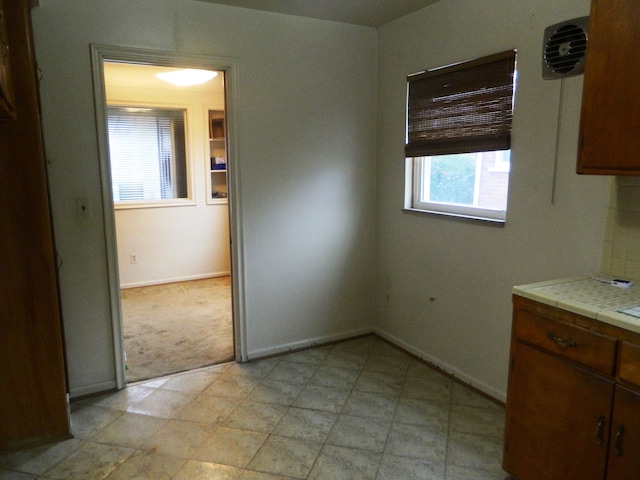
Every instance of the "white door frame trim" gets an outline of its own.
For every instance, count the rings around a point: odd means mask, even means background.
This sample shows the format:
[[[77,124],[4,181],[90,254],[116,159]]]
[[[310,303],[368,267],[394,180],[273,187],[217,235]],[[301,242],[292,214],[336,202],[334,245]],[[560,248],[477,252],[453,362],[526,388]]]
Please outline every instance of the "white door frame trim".
[[[114,363],[116,374],[116,385],[119,390],[126,386],[122,315],[117,257],[117,244],[108,152],[106,104],[103,61],[117,61],[152,65],[207,69],[225,72],[225,102],[226,106],[228,151],[227,155],[228,195],[231,250],[231,269],[234,341],[235,357],[237,361],[247,361],[244,274],[244,252],[241,197],[239,190],[240,167],[237,138],[237,124],[238,61],[232,58],[102,45],[91,45],[91,55],[100,168],[107,267],[114,348]]]

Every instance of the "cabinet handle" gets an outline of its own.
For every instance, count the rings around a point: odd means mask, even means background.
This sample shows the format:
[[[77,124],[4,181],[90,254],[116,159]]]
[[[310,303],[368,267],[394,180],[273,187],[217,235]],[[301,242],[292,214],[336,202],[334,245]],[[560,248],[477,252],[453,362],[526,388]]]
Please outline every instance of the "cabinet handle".
[[[598,445],[602,445],[604,442],[603,437],[602,439],[602,434],[606,419],[605,419],[604,415],[599,415],[597,418],[598,423],[597,424],[596,433],[595,437],[597,446]]]
[[[549,332],[547,335],[548,338],[552,340],[558,345],[562,347],[576,347],[577,343],[572,339],[567,339],[560,337],[556,335],[552,332]]]
[[[625,432],[625,429],[623,425],[619,425],[617,429],[615,441],[615,446],[614,453],[616,456],[620,456],[623,454],[622,445],[622,438]]]

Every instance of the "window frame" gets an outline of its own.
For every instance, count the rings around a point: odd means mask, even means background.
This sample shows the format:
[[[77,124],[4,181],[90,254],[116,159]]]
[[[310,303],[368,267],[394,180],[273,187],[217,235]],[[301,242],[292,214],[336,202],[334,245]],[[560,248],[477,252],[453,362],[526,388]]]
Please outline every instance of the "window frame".
[[[431,157],[411,157],[406,159],[407,163],[407,170],[409,174],[411,189],[409,192],[409,202],[405,202],[405,210],[410,210],[425,213],[444,215],[494,222],[504,223],[506,220],[506,210],[491,209],[468,205],[440,202],[426,202],[421,200],[423,196],[424,174],[425,164]],[[479,180],[477,176],[479,170],[481,170],[480,162],[476,159],[476,176],[474,188],[474,198],[477,193]]]
[[[196,205],[194,190],[195,181],[194,178],[194,161],[192,152],[191,141],[192,134],[191,130],[192,106],[187,104],[166,103],[156,102],[144,102],[108,101],[105,106],[105,123],[107,134],[107,152],[109,160],[109,182],[113,190],[112,170],[108,132],[108,126],[109,108],[113,107],[132,108],[145,108],[163,110],[173,109],[184,111],[185,149],[185,175],[187,196],[184,198],[169,198],[153,200],[114,200],[114,191],[111,191],[111,198],[115,210],[191,206]]]
[[[503,173],[509,176],[511,153],[510,140],[516,91],[517,69],[517,51],[514,49],[469,61],[452,64],[411,75],[407,79],[406,130],[406,150],[410,150],[413,154],[416,150],[432,148],[420,145],[410,138],[410,89],[412,77],[419,80],[444,74],[454,74],[467,68],[470,69],[497,61],[513,59],[513,65],[511,89],[511,109],[509,121],[509,133],[507,141],[508,148],[497,148],[493,150],[486,146],[473,149],[463,145],[469,137],[473,143],[473,137],[461,136],[459,146],[437,146],[438,149],[451,149],[448,151],[440,151],[415,156],[411,156],[405,151],[405,191],[404,210],[455,217],[459,217],[505,224],[508,205],[508,176],[505,197],[505,206],[504,210],[471,205],[442,202],[428,202],[422,201],[425,183],[430,177],[424,177],[428,162],[430,158],[439,155],[450,155],[472,153],[476,155],[486,152],[509,152],[509,163],[503,161],[493,169],[488,169],[488,173]],[[476,174],[474,190],[474,196],[481,180],[478,176],[478,172],[481,168],[481,160],[476,157]],[[468,90],[457,90],[464,93]],[[425,111],[429,108],[424,106]],[[418,96],[419,99],[426,98]]]

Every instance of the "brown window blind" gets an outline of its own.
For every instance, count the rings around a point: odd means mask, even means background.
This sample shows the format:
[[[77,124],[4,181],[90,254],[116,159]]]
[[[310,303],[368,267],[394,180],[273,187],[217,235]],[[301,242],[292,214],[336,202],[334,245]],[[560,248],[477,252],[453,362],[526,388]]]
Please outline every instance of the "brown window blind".
[[[407,143],[405,149],[406,157],[413,157],[510,149],[516,51],[508,51],[486,57],[408,76],[407,125]]]

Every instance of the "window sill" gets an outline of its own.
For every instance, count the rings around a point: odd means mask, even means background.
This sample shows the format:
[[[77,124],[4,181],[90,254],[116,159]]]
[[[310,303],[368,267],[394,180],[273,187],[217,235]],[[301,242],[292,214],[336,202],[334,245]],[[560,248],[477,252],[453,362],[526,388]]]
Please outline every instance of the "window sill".
[[[191,199],[186,199],[182,201],[178,200],[169,200],[165,202],[159,202],[137,201],[114,203],[114,209],[117,210],[140,209],[157,208],[177,207],[190,206],[196,206],[196,202]]]
[[[432,215],[437,216],[443,217],[447,217],[456,220],[465,220],[475,222],[480,222],[497,226],[505,226],[506,221],[502,219],[496,219],[478,216],[467,215],[463,214],[457,214],[453,213],[430,210],[426,210],[404,207],[402,210],[408,213]]]

